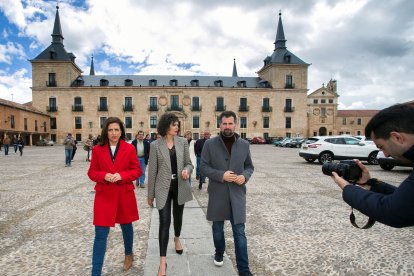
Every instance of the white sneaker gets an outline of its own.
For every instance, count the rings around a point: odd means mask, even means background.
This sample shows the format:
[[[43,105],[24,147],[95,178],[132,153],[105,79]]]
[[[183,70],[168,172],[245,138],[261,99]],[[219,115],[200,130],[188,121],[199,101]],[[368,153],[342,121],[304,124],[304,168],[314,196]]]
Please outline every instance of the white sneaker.
[[[213,254],[214,262],[215,265],[219,267],[223,266],[224,262],[223,257],[222,255],[221,257],[216,255],[217,254]]]

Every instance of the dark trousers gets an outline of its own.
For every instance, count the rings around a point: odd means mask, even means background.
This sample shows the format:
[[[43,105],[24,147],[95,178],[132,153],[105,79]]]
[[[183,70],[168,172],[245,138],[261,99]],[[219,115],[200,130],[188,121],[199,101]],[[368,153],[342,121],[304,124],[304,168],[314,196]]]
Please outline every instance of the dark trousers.
[[[171,183],[169,192],[166,203],[163,209],[159,210],[160,223],[159,224],[159,238],[160,256],[166,256],[167,247],[168,247],[169,234],[169,230],[171,222],[171,201],[173,204],[173,215],[174,233],[176,237],[180,236],[182,225],[182,219],[183,215],[184,205],[178,205],[178,180],[172,180]]]

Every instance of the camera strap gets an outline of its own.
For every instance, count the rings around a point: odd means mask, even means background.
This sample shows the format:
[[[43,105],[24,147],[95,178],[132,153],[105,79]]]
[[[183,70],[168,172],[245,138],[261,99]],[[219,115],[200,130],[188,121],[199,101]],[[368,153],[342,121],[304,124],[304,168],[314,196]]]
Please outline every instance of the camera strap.
[[[355,216],[353,212],[353,208],[351,208],[350,221],[353,226],[359,229],[368,229],[372,227],[375,223],[375,220],[371,218],[368,219],[367,223],[363,226],[361,227],[356,224],[356,220]]]

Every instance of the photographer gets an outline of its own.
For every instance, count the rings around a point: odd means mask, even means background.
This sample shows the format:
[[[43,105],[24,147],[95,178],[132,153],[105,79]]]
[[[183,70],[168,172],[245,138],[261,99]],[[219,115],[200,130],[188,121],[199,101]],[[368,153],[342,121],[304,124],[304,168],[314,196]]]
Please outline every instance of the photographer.
[[[362,171],[362,175],[355,186],[351,184],[335,172],[332,172],[332,177],[339,187],[343,189],[343,199],[352,207],[358,210],[373,219],[377,221],[390,226],[399,228],[403,227],[414,226],[414,171],[397,187],[382,182],[370,177],[368,170],[358,159],[356,162]],[[365,129],[365,137],[371,137],[379,149],[382,150],[385,156],[391,156],[396,159],[414,161],[414,106],[405,104],[397,104],[381,111],[374,116],[367,125]]]

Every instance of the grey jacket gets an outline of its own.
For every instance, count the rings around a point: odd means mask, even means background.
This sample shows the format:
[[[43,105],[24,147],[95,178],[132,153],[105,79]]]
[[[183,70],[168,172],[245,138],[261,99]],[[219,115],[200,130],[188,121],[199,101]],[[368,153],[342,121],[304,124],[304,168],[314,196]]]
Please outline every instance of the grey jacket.
[[[148,165],[148,198],[155,198],[157,209],[159,210],[164,209],[169,191],[172,174],[170,156],[165,137],[163,137],[150,144],[150,153]],[[192,200],[192,193],[189,181],[182,178],[181,173],[184,169],[188,170],[190,176],[193,169],[190,157],[188,144],[186,139],[180,137],[174,136],[174,143],[176,151],[177,160],[178,184],[178,204],[181,205],[188,201]]]
[[[231,214],[233,214],[233,220],[235,224],[246,223],[246,184],[253,173],[254,167],[251,158],[249,143],[241,138],[236,134],[236,140],[232,146],[231,157],[225,146],[220,135],[206,141],[203,148],[201,158],[201,175],[207,176],[209,180],[208,192],[209,196],[207,215],[207,219],[211,221],[219,221],[230,220]],[[233,183],[227,182],[223,180],[224,173],[229,170],[237,174],[243,174],[246,180],[244,184],[240,185]]]

